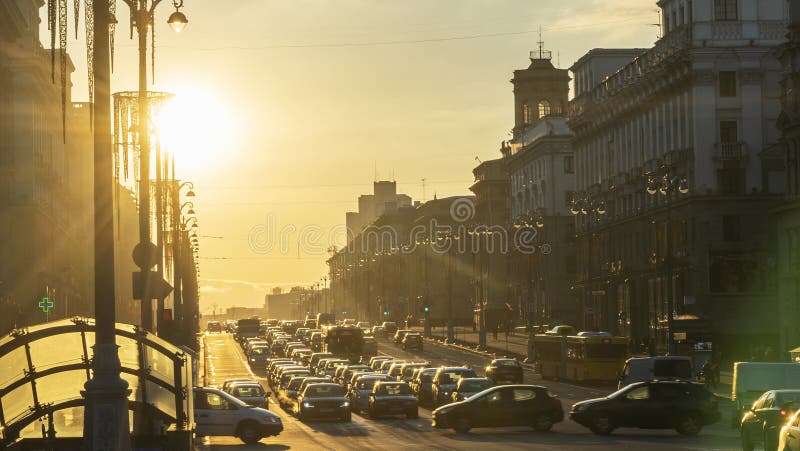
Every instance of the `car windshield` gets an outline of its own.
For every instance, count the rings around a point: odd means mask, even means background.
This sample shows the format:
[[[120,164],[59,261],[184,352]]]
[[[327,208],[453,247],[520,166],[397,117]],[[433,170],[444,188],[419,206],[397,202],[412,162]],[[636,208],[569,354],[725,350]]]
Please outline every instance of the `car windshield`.
[[[476,381],[464,381],[460,387],[460,391],[467,392],[477,392],[482,391],[490,387],[491,387],[491,382],[487,380],[485,381],[480,380]]]
[[[307,387],[304,395],[306,398],[311,397],[335,397],[344,396],[345,394],[344,390],[341,386],[329,384],[323,385],[312,385]]]
[[[375,384],[381,380],[382,379],[373,379],[369,378],[367,379],[361,379],[358,383],[357,388],[360,390],[369,390],[371,391]]]
[[[499,360],[495,361],[495,366],[500,367],[515,367],[519,366],[519,363],[515,360]]]
[[[473,370],[461,370],[457,371],[453,370],[454,371],[445,371],[441,374],[440,378],[444,378],[449,375],[450,383],[457,383],[461,378],[470,377],[477,377]]]
[[[377,392],[378,395],[398,396],[401,395],[410,395],[411,393],[410,388],[405,384],[381,384]]]
[[[297,390],[306,378],[298,378],[300,377],[292,379],[288,385],[288,389],[291,390]]]
[[[255,355],[264,355],[268,354],[268,351],[266,347],[256,347],[252,349],[251,353]]]
[[[238,397],[257,397],[262,396],[264,392],[260,386],[237,386],[234,390],[234,395]]]

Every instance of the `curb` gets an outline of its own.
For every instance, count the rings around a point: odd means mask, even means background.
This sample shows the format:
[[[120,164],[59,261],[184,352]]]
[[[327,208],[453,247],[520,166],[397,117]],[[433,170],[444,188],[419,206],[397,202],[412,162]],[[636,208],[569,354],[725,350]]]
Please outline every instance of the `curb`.
[[[512,352],[500,352],[495,348],[489,348],[484,351],[477,349],[474,347],[462,344],[457,340],[453,343],[447,343],[445,338],[433,336],[434,337],[424,337],[425,340],[436,343],[443,346],[461,350],[467,352],[484,357],[492,358],[496,358],[508,356],[510,358],[517,358],[523,366],[534,371],[534,365],[524,362],[524,359],[528,356],[523,356],[520,354]]]

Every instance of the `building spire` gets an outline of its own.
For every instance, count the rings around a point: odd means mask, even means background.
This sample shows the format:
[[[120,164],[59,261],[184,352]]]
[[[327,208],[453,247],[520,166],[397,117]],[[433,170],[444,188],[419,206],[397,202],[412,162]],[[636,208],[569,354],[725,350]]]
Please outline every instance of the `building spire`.
[[[552,52],[548,50],[544,50],[544,43],[542,33],[542,29],[540,25],[538,31],[539,39],[537,42],[538,46],[538,54],[535,50],[530,52],[530,58],[532,61],[539,60],[552,60]]]

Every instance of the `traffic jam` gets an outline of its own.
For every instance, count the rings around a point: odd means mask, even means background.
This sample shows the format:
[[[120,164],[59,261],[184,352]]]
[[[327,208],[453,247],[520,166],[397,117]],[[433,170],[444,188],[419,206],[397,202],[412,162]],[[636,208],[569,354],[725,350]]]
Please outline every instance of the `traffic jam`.
[[[260,320],[256,318],[225,323],[209,322],[208,333],[231,333],[239,344],[253,374],[261,375],[267,386],[252,378],[228,379],[218,387],[195,389],[195,410],[199,435],[230,435],[248,443],[279,434],[283,427],[279,415],[268,410],[278,408],[302,422],[323,421],[350,422],[354,413],[369,419],[393,418],[417,419],[421,408],[430,409],[431,426],[436,429],[448,429],[462,435],[474,428],[527,427],[537,432],[549,431],[555,424],[569,419],[598,435],[608,435],[618,428],[671,429],[684,436],[696,436],[704,427],[719,422],[721,416],[717,400],[703,384],[679,378],[629,378],[620,381],[618,390],[604,397],[584,400],[567,407],[546,386],[523,384],[523,364],[514,358],[493,358],[483,367],[433,365],[423,358],[394,357],[387,352],[378,352],[378,342],[392,344],[398,350],[421,352],[426,342],[419,332],[402,329],[390,321],[376,327],[350,320],[338,322],[321,318],[306,320]],[[214,412],[229,409],[231,405],[246,405],[257,414],[238,419],[223,432],[219,427],[203,429],[204,418],[213,423]]]

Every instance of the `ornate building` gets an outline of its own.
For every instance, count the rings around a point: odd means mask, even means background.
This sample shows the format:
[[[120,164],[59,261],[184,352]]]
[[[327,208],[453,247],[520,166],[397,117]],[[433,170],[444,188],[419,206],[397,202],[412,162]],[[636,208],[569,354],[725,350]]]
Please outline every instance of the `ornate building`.
[[[748,344],[776,344],[778,332],[770,326],[776,314],[775,248],[772,228],[762,219],[783,192],[782,164],[771,150],[779,138],[776,122],[780,106],[778,83],[781,67],[771,50],[782,42],[786,20],[785,1],[767,0],[756,2],[663,0],[658,3],[662,13],[663,37],[650,48],[601,79],[583,80],[599,52],[590,52],[571,68],[576,75],[575,96],[571,102],[568,123],[575,135],[577,186],[578,279],[575,292],[581,306],[582,326],[625,334],[635,342],[666,350],[675,344],[709,339],[730,358],[746,353]]]

